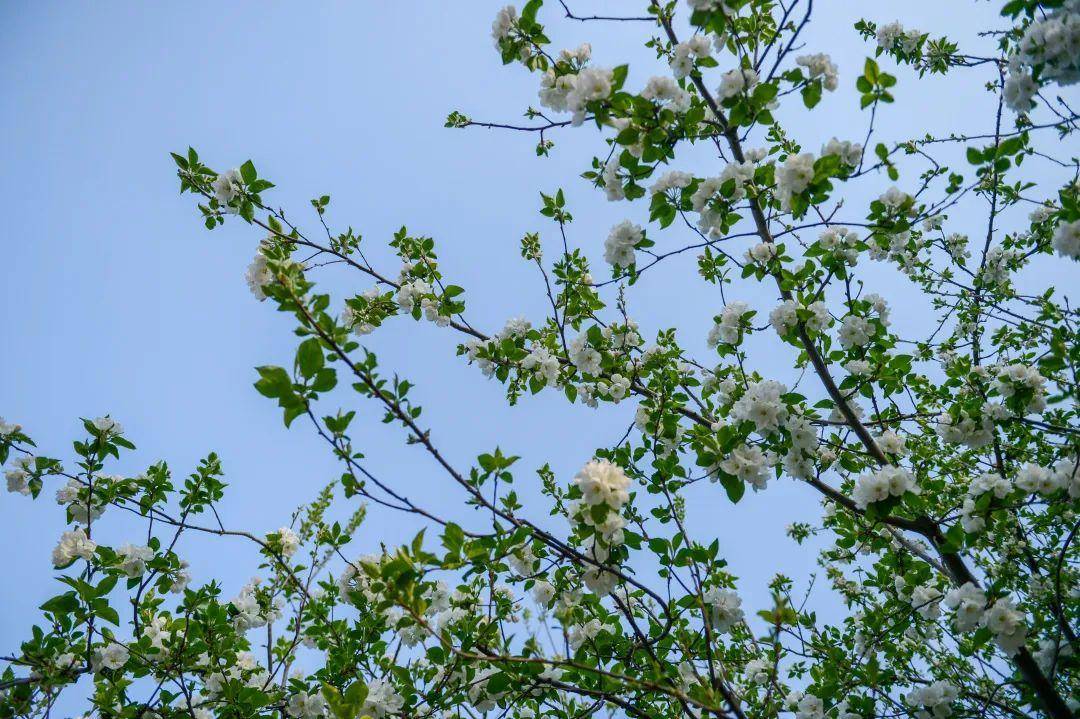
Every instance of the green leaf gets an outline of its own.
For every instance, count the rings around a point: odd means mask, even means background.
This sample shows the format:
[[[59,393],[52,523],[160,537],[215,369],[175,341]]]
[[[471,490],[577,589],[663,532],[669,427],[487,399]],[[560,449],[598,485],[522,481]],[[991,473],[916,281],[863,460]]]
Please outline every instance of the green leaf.
[[[305,379],[309,379],[315,375],[319,370],[323,368],[325,360],[321,346],[317,338],[312,337],[304,341],[298,348],[296,358],[296,364],[301,374]]]
[[[612,72],[613,76],[612,84],[613,92],[616,92],[621,89],[626,79],[628,72],[628,65],[624,64],[615,67]]]
[[[255,389],[268,398],[280,398],[292,393],[292,383],[290,377],[283,368],[274,366],[263,366],[256,368],[262,378],[255,383]]]
[[[531,23],[535,22],[536,15],[543,3],[543,0],[529,0],[523,8],[522,7],[521,16],[522,20]]]
[[[316,373],[314,381],[311,384],[311,389],[317,392],[326,392],[331,390],[337,385],[337,377],[335,368],[322,368]]]
[[[746,486],[744,482],[736,477],[720,472],[720,481],[732,503],[737,503],[744,495]]]
[[[117,610],[110,606],[105,601],[100,601],[94,604],[94,614],[111,623],[116,626],[119,626],[120,622],[120,618]]]
[[[257,179],[257,172],[251,160],[249,158],[240,168],[240,174],[246,185],[249,185]]]
[[[43,611],[50,612],[57,615],[69,613],[78,609],[80,605],[76,592],[72,591],[54,597],[42,604],[39,608]]]
[[[864,65],[864,77],[872,83],[877,83],[879,76],[879,68],[875,60],[871,58],[866,58]]]

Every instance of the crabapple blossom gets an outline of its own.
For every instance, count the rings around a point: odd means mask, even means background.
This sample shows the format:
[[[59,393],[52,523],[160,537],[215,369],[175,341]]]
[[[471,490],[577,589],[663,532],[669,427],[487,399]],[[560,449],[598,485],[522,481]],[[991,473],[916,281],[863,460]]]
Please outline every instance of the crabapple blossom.
[[[635,264],[635,256],[634,252],[635,246],[644,239],[644,232],[642,228],[628,220],[624,220],[613,227],[604,243],[604,260],[616,268],[625,268]]]
[[[996,642],[1007,655],[1015,655],[1025,645],[1027,638],[1027,630],[1023,623],[1023,616],[1014,606],[1009,598],[1000,598],[987,609],[981,622],[993,633]]]
[[[1055,230],[1053,238],[1053,247],[1062,256],[1071,258],[1075,260],[1080,260],[1080,219],[1069,222],[1063,222],[1059,224]]]
[[[91,660],[91,665],[94,672],[99,672],[105,670],[117,670],[122,668],[128,661],[131,654],[125,645],[118,642],[112,641],[105,645],[95,648]]]
[[[277,539],[281,548],[281,554],[285,557],[290,557],[295,554],[300,545],[300,538],[290,527],[281,527],[277,532]]]
[[[796,64],[806,68],[808,74],[811,79],[821,78],[825,89],[831,91],[837,90],[838,82],[838,68],[827,54],[821,53],[812,54],[796,57]]]
[[[715,346],[722,342],[727,344],[736,345],[741,341],[743,329],[742,324],[744,316],[750,311],[750,307],[745,303],[740,301],[733,301],[725,306],[710,332],[707,339],[708,346]]]
[[[672,78],[663,76],[654,76],[649,80],[641,94],[643,98],[654,101],[661,104],[666,103],[674,110],[682,112],[688,109],[691,101],[689,93],[682,89]]]
[[[630,480],[621,467],[606,460],[594,460],[589,461],[577,474],[574,479],[574,484],[581,490],[584,502],[589,505],[605,505],[611,509],[618,511],[629,499]]]
[[[731,407],[731,417],[738,421],[749,421],[753,423],[757,432],[764,436],[776,430],[787,419],[788,411],[782,397],[787,391],[787,387],[776,380],[763,380],[749,385],[745,392]]]
[[[958,691],[956,687],[944,680],[938,680],[915,688],[904,698],[908,705],[926,712],[928,717],[932,716],[936,719],[944,719],[952,714],[951,704],[958,699]]]
[[[220,204],[225,205],[231,202],[241,190],[242,182],[242,178],[238,169],[232,169],[218,175],[212,184],[213,193]]]
[[[781,208],[787,211],[791,211],[793,197],[805,191],[814,177],[815,172],[814,168],[815,158],[811,153],[803,153],[789,156],[783,165],[779,166],[776,171],[777,187],[776,191],[781,203]]]
[[[726,100],[751,91],[759,83],[759,75],[754,69],[746,68],[737,68],[724,73],[721,79],[721,83],[717,91],[718,98]]]
[[[517,21],[518,15],[516,7],[512,5],[507,5],[498,11],[492,23],[491,30],[491,35],[497,47],[500,40],[506,38]]]
[[[260,302],[266,300],[265,288],[273,282],[273,277],[270,272],[267,262],[267,257],[261,250],[256,253],[245,274],[245,280],[252,295]]]
[[[67,565],[79,558],[89,560],[93,557],[98,545],[90,539],[84,529],[79,526],[72,530],[66,531],[62,534],[59,542],[52,552],[52,561],[55,566],[62,567]]]
[[[602,175],[606,196],[609,201],[615,201],[624,200],[626,197],[623,184],[618,173],[620,166],[618,157],[611,157],[605,164]]]
[[[857,167],[863,158],[863,149],[861,144],[845,140],[841,141],[833,137],[822,147],[821,156],[838,156],[843,164],[850,167]]]
[[[915,49],[922,35],[919,31],[914,29],[906,30],[898,20],[880,26],[876,36],[879,47],[886,50],[899,49],[909,53]]]
[[[154,558],[154,552],[150,547],[138,545],[125,544],[117,550],[117,554],[121,561],[119,567],[121,571],[130,578],[141,576],[146,570],[146,563]]]
[[[758,447],[751,445],[737,447],[719,464],[719,468],[728,474],[734,476],[752,486],[757,490],[765,489],[769,476],[769,469],[772,464],[768,456]]]
[[[742,600],[734,591],[714,587],[703,593],[702,598],[708,610],[707,616],[709,623],[714,630],[723,633],[727,632],[735,625],[744,620],[744,613],[741,607]]]
[[[301,691],[290,696],[286,711],[288,715],[297,719],[314,719],[325,715],[327,711],[326,702],[322,694],[311,694]]]
[[[943,600],[944,605],[950,609],[954,610],[954,621],[957,629],[962,632],[970,631],[976,628],[982,620],[987,601],[985,593],[974,584],[969,582],[948,591]]]
[[[368,714],[375,719],[380,719],[385,716],[399,712],[404,705],[404,699],[392,684],[386,679],[374,679],[368,685],[368,693],[361,710],[364,714]]]
[[[870,504],[882,501],[891,497],[899,497],[908,492],[919,494],[920,490],[911,472],[903,468],[894,466],[887,466],[875,472],[861,475],[857,480],[854,492],[852,497],[856,506],[865,510]]]
[[[676,79],[687,77],[693,69],[695,61],[711,56],[712,43],[706,35],[695,35],[687,41],[675,44],[669,64]]]
[[[910,602],[913,609],[921,616],[925,619],[932,620],[937,619],[940,615],[940,601],[943,596],[942,592],[932,585],[917,585],[912,591]]]
[[[745,256],[748,262],[760,263],[763,264],[767,263],[777,256],[777,252],[775,244],[768,242],[762,242],[754,245],[746,251]]]

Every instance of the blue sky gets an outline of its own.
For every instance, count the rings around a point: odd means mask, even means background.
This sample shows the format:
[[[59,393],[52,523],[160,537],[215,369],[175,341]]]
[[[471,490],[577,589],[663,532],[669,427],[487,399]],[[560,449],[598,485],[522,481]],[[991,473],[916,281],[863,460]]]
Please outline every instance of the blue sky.
[[[496,328],[513,314],[542,319],[546,301],[538,276],[518,258],[518,240],[525,232],[553,230],[537,213],[540,192],[565,187],[575,219],[570,238],[599,263],[608,227],[628,215],[640,220],[645,208],[608,204],[577,176],[602,146],[593,130],[556,134],[552,158],[536,160],[530,136],[442,128],[453,108],[481,120],[515,120],[535,100],[536,78],[500,64],[488,34],[497,3],[4,3],[0,10],[0,193],[5,205],[0,415],[24,425],[45,452],[64,457],[79,428],[77,417],[112,413],[140,450],[114,469],[124,474],[164,458],[181,478],[210,450],[221,455],[231,489],[220,511],[226,524],[265,533],[339,473],[319,442],[300,423],[287,432],[274,406],[251,389],[255,365],[289,363],[294,340],[288,320],[250,297],[242,277],[260,236],[238,221],[210,234],[202,228],[190,197],[180,197],[169,152],[193,145],[210,166],[225,170],[250,158],[278,187],[266,198],[308,228],[316,226],[307,200],[328,193],[334,198],[327,218],[338,231],[350,225],[367,238],[377,265],[397,271],[384,245],[398,226],[436,237],[447,277],[468,289],[469,318],[477,327]],[[453,356],[456,338],[429,325],[399,319],[371,341],[386,366],[414,380],[435,439],[460,466],[497,445],[523,457],[517,476],[526,487],[546,460],[566,483],[596,447],[616,442],[633,416],[632,402],[597,413],[546,393],[507,408],[499,387]],[[803,578],[814,568],[815,554],[782,537],[784,524],[818,517],[817,498],[787,480],[733,508],[715,487],[704,487],[689,511],[700,536],[719,536],[751,606],[767,597],[766,583],[775,570]],[[7,493],[0,497],[0,544],[19,552],[0,589],[0,645],[8,651],[24,636],[38,604],[54,592],[49,554],[63,524],[50,492],[35,504]],[[861,140],[866,118],[855,113],[854,78],[869,50],[851,29],[854,3],[823,3],[817,28],[807,34],[807,51],[828,51],[841,68],[841,89],[791,131],[812,150],[832,136]],[[721,303],[714,289],[696,280],[692,253],[653,271],[630,295],[630,310],[648,332],[676,325],[689,347],[704,354],[704,335]],[[898,105],[881,116],[882,137],[895,139],[960,125],[966,130],[990,130],[989,99],[977,83],[915,82],[902,71]],[[368,467],[440,511],[470,521],[457,493],[421,454],[379,423],[374,409],[342,396],[365,420],[355,439],[370,448]],[[637,26],[568,24],[548,8],[556,48],[591,39],[599,64],[631,63],[631,84],[643,84],[656,67]],[[867,6],[877,21],[902,19],[935,34],[964,30],[993,15],[985,3],[882,2]],[[231,592],[249,577],[257,561],[244,545],[193,541],[185,546],[197,581],[221,576]],[[418,525],[375,511],[352,549],[358,553],[409,539]],[[916,303],[904,282],[875,267],[869,274],[893,303]],[[358,277],[330,274],[325,279],[337,291],[360,292],[369,285]],[[103,529],[107,541],[127,542],[135,528],[118,520]],[[706,173],[713,160],[702,149],[677,167]],[[954,215],[974,235],[982,226],[975,206]],[[583,11],[614,12],[628,3],[577,3]],[[782,372],[788,356],[763,360],[760,370]],[[672,247],[692,239],[670,232],[662,242]],[[1052,267],[1039,280],[1050,284],[1065,276]],[[918,326],[918,312],[904,312],[896,321]],[[767,310],[774,297],[743,297]],[[890,184],[883,178],[866,191],[876,195]]]

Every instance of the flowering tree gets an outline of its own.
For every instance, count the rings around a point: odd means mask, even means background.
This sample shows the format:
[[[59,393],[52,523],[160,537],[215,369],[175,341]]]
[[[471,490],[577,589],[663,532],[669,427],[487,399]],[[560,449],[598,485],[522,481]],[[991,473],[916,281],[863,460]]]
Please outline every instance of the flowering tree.
[[[521,239],[521,256],[543,276],[551,314],[488,332],[469,323],[465,291],[443,275],[433,239],[399,231],[389,243],[403,264],[394,271],[368,263],[359,235],[330,229],[327,195],[312,201],[318,232],[305,231],[265,198],[273,186],[248,162],[236,170],[212,171],[193,150],[175,156],[181,191],[193,195],[208,230],[237,219],[258,228],[263,238],[246,277],[252,293],[292,319],[299,342],[289,366],[259,366],[255,389],[326,442],[343,474],[279,531],[263,537],[226,527],[215,509],[225,487],[218,458],[211,454],[181,483],[161,461],[134,478],[110,474],[110,463],[135,447],[113,417],[85,420],[69,460],[39,452],[23,427],[0,420],[0,451],[10,492],[36,498],[50,485],[70,524],[52,554],[60,585],[0,676],[0,716],[47,715],[64,688],[91,674],[91,710],[103,717],[516,717],[585,718],[602,709],[627,717],[1073,717],[1080,694],[1080,425],[1076,411],[1080,315],[1056,287],[1023,293],[1017,279],[1035,263],[1080,260],[1078,161],[1060,157],[1080,118],[1057,92],[1080,79],[1080,4],[1074,0],[1008,0],[989,57],[897,23],[858,22],[869,56],[857,77],[862,143],[832,138],[817,153],[796,143],[775,118],[781,105],[813,110],[843,81],[830,56],[797,51],[813,13],[809,0],[690,0],[689,7],[653,1],[631,17],[580,16],[566,2],[544,11],[566,22],[614,22],[650,47],[671,70],[630,89],[627,66],[594,64],[589,46],[550,52],[538,0],[498,11],[492,30],[503,63],[520,63],[539,76],[539,105],[522,125],[483,123],[453,111],[448,127],[496,127],[538,136],[537,155],[547,155],[556,131],[592,132],[599,154],[584,163],[583,178],[613,202],[648,202],[648,226],[620,221],[603,242],[603,271],[589,265],[600,244],[572,245],[572,216],[561,190],[542,197],[546,229]],[[507,400],[547,390],[589,406],[636,401],[636,426],[618,445],[597,448],[574,478],[556,476],[545,464],[530,475],[499,449],[479,454],[471,466],[456,466],[439,447],[439,429],[426,423],[412,383],[384,367],[362,342],[386,322],[434,322],[464,360],[505,386]],[[792,525],[792,538],[824,537],[820,560],[845,618],[828,624],[807,609],[794,580],[776,577],[770,606],[744,608],[718,541],[686,532],[684,491],[702,482],[730,504],[775,482],[798,482],[825,507],[820,525]],[[874,119],[891,108],[894,86],[929,74],[988,88],[998,107],[986,134],[879,138]],[[372,406],[481,512],[465,527],[367,470],[354,439],[358,403]],[[713,331],[683,344],[672,329],[645,334],[627,314],[633,286],[650,268],[693,250],[700,280],[716,288]],[[242,536],[258,548],[260,576],[229,599],[215,581],[194,581],[177,549],[183,534]],[[334,497],[361,498],[376,511],[414,514],[431,528],[406,546],[358,558],[346,549],[365,512],[342,524],[325,518]],[[890,297],[864,292],[861,279],[874,261],[896,270],[908,296],[928,309],[923,334],[903,337],[890,323]],[[143,518],[147,539],[115,548],[95,540],[98,525],[120,513]],[[316,277],[328,263],[352,273],[368,289],[337,299],[317,290]],[[528,520],[512,483],[536,482],[549,502],[550,521]],[[791,376],[764,377],[753,345],[792,359]],[[688,171],[669,170],[688,143],[708,147],[712,160]],[[964,202],[978,222],[949,220]]]

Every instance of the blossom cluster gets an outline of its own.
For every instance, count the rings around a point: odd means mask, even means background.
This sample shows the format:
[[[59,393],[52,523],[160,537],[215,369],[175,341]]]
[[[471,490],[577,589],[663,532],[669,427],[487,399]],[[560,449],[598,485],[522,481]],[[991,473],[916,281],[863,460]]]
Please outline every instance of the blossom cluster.
[[[591,559],[601,565],[609,561],[611,548],[621,545],[624,540],[623,530],[626,521],[619,512],[629,500],[630,479],[619,465],[603,459],[589,461],[575,476],[574,485],[581,493],[581,502],[569,508],[571,518],[581,527],[592,534],[588,550]],[[604,570],[601,566],[590,565],[585,568],[583,579],[589,590],[601,596],[611,593],[619,578],[612,572]]]
[[[1025,645],[1027,638],[1027,629],[1024,623],[1024,616],[1006,596],[990,604],[984,591],[974,584],[970,582],[950,590],[945,596],[943,602],[946,606],[954,611],[954,622],[957,629],[962,632],[972,631],[981,625],[990,631],[999,647],[1008,655],[1014,655]]]
[[[865,509],[871,504],[885,500],[890,497],[900,497],[909,492],[919,495],[920,491],[917,481],[910,471],[904,468],[896,466],[885,466],[875,472],[860,475],[857,480],[852,498],[858,508]]]
[[[1008,63],[1009,72],[1004,89],[1004,96],[1010,108],[1018,112],[1027,112],[1032,108],[1034,98],[1042,83],[1053,82],[1066,87],[1080,81],[1080,3],[1075,0],[1067,0],[1060,8],[1035,19],[1026,27]]]

